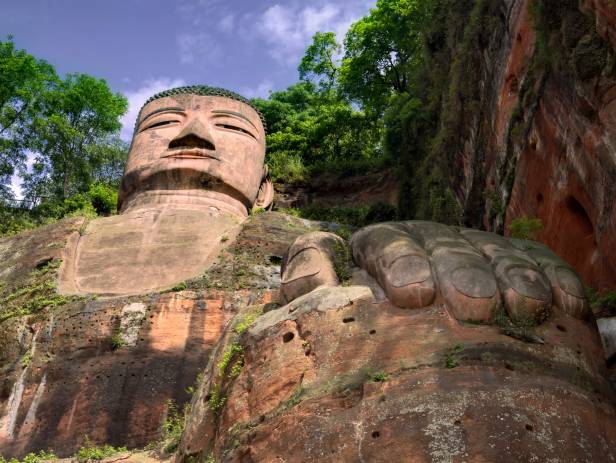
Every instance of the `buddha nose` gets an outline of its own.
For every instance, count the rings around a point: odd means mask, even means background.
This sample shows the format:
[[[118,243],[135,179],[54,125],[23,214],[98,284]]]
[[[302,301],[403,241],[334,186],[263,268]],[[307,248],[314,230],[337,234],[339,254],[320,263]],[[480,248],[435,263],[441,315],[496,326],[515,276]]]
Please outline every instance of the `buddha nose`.
[[[211,150],[216,150],[214,143],[210,129],[198,119],[192,119],[183,129],[169,144],[169,148],[201,148]]]

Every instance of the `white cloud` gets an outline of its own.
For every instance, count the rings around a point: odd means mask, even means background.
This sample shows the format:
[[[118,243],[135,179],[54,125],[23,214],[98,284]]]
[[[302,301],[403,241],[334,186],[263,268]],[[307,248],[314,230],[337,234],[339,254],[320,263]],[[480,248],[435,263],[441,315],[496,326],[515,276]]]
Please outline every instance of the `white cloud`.
[[[147,99],[155,94],[164,90],[180,86],[185,85],[184,81],[180,79],[173,79],[164,77],[162,78],[148,80],[139,88],[135,90],[125,92],[128,102],[128,112],[122,118],[121,138],[126,141],[130,141],[132,137],[135,122],[138,115],[139,111]]]
[[[261,98],[267,98],[273,89],[274,85],[270,80],[265,80],[256,87],[244,87],[240,89],[239,93],[243,96],[250,99],[258,97]]]
[[[326,3],[319,6],[308,6],[292,5],[277,3],[264,11],[257,22],[256,31],[269,46],[268,54],[281,64],[288,66],[297,66],[305,49],[310,43],[313,35],[318,31],[325,32],[331,31],[336,33],[338,41],[342,42],[345,34],[351,24],[359,19],[366,11],[365,7],[358,8],[359,5],[350,6],[344,4]]]

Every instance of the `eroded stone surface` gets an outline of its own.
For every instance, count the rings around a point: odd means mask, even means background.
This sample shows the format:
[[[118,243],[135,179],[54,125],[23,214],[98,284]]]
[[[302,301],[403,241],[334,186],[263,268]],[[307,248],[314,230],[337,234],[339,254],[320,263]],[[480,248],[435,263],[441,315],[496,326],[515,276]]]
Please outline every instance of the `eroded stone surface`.
[[[66,251],[59,291],[68,294],[141,294],[170,287],[182,281],[196,276],[203,272],[213,263],[221,249],[233,241],[239,231],[240,221],[235,216],[214,210],[190,209],[176,205],[148,209],[132,210],[118,216],[91,220],[82,232],[73,234],[70,247]]]
[[[302,308],[293,310],[293,304],[262,315],[240,340],[244,362],[240,375],[230,379],[215,373],[193,400],[194,409],[184,434],[181,455],[208,454],[231,461],[496,461],[506,454],[513,461],[610,461],[616,457],[616,416],[597,334],[592,325],[572,317],[553,307],[551,316],[538,330],[545,344],[529,344],[500,334],[497,327],[457,323],[443,306],[439,304],[411,311],[366,299],[360,288],[321,288],[296,300]],[[213,387],[226,398],[225,406],[213,413],[207,405]],[[357,293],[341,303],[336,294],[343,290]],[[330,297],[336,298],[329,309],[317,308]]]
[[[36,316],[14,316],[0,323],[0,447],[4,457],[20,457],[31,451],[53,449],[59,456],[72,455],[84,442],[85,434],[95,444],[136,447],[143,446],[158,438],[170,399],[181,409],[190,396],[185,389],[195,385],[196,376],[202,371],[226,324],[239,311],[251,308],[262,310],[264,305],[277,302],[281,256],[297,236],[307,232],[316,224],[275,213],[266,212],[249,219],[236,239],[218,256],[207,274],[187,282],[185,291],[125,297],[88,297],[53,308],[45,308]],[[35,269],[37,264],[61,255],[63,245],[84,219],[72,219],[48,228],[41,228],[26,234],[0,240],[3,249],[16,251],[0,263],[0,272],[4,272],[6,285]],[[28,356],[30,361],[22,363],[23,356]]]

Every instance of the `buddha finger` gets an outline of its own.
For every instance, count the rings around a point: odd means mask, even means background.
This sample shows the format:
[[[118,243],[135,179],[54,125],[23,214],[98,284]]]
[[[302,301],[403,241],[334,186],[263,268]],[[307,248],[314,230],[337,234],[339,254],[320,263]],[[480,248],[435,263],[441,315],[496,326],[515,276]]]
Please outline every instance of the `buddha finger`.
[[[406,222],[410,233],[420,237],[431,262],[439,287],[442,296],[450,311],[457,320],[487,322],[492,319],[495,311],[502,303],[496,279],[491,267],[482,254],[478,251],[463,237],[454,228],[437,223],[416,221]]]
[[[549,280],[537,263],[525,253],[515,248],[507,238],[495,234],[469,229],[460,232],[466,238],[489,259],[500,289],[505,307],[512,320],[524,323],[528,322],[539,323],[543,321],[548,317],[552,303],[552,293]]]
[[[586,319],[590,314],[590,309],[585,296],[583,285],[579,277],[572,268],[546,246],[544,244],[534,241],[514,239],[509,239],[512,245],[518,249],[527,253],[540,265],[550,282],[554,305],[569,315],[579,319]]]
[[[382,223],[363,228],[354,234],[351,241],[351,248],[355,262],[377,280],[391,302],[395,305],[405,308],[420,308],[430,305],[435,297],[436,289],[428,258],[420,242],[410,235],[403,223]]]
[[[281,271],[281,284],[280,295],[283,303],[288,303],[320,286],[335,286],[340,284],[333,264],[336,258],[336,250],[344,245],[344,240],[333,233],[321,232],[311,232],[298,237],[289,248],[283,260]]]

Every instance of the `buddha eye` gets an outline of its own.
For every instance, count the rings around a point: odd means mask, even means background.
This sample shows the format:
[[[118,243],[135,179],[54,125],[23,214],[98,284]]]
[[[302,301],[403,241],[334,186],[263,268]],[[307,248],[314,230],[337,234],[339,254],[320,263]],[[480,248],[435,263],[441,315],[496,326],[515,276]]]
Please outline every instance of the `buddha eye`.
[[[157,122],[153,124],[148,126],[142,130],[142,131],[154,128],[158,128],[164,126],[174,124],[180,122],[176,120],[165,120],[163,121]]]
[[[233,125],[225,124],[216,124],[216,126],[222,128],[232,130],[249,135],[251,137],[256,140],[256,137],[250,132],[242,128]]]

